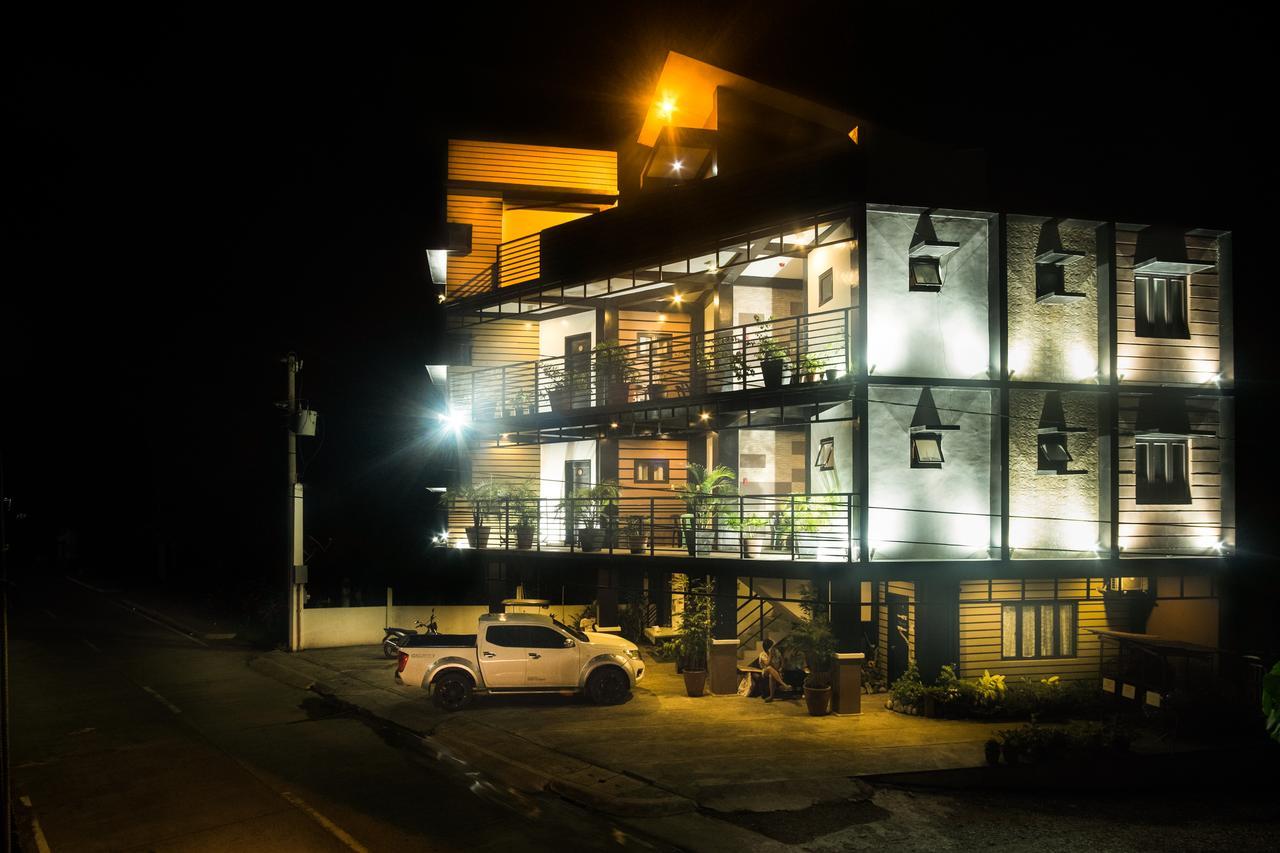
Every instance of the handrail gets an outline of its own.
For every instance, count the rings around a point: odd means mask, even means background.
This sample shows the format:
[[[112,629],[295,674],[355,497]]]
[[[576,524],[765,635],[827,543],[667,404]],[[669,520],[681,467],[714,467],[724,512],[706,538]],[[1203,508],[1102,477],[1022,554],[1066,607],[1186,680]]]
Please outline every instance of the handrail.
[[[450,381],[450,404],[456,410],[470,410],[473,422],[546,412],[566,413],[574,409],[676,399],[703,393],[774,387],[789,378],[792,384],[845,374],[849,369],[850,307],[695,333],[683,333],[620,345],[611,353],[585,353],[579,356],[559,356],[456,374]]]
[[[540,274],[541,246],[541,232],[534,233],[499,244],[495,251],[495,261],[461,284],[447,290],[446,296],[451,300],[495,291],[501,288],[536,280]]]

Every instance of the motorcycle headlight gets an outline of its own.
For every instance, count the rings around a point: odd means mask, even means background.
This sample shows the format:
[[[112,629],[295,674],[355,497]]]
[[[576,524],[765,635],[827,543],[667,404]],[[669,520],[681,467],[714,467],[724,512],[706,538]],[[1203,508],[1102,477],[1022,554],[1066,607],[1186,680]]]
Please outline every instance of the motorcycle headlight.
[[[627,649],[626,652],[627,657],[632,660],[640,660],[640,654],[638,649]]]

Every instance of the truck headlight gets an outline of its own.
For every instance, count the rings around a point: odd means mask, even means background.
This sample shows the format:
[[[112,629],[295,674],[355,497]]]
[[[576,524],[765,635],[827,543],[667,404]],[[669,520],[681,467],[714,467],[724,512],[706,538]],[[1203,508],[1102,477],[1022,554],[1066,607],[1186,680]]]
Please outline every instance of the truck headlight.
[[[637,661],[641,659],[640,653],[638,649],[627,649],[626,652],[627,657],[632,660],[637,660]]]

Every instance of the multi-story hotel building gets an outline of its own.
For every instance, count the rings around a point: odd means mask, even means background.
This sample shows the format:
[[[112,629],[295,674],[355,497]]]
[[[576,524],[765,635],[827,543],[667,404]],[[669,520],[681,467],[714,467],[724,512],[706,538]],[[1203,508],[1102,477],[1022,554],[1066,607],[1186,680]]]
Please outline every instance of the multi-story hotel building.
[[[1233,551],[1231,237],[1211,223],[1109,221],[1107,211],[1057,209],[1047,185],[1043,209],[996,210],[967,185],[960,160],[849,116],[678,54],[669,55],[636,142],[645,155],[621,200],[617,153],[461,139],[448,145],[447,209],[456,245],[431,257],[457,356],[446,372],[450,416],[465,447],[462,485],[479,486],[480,532],[466,490],[449,512],[449,543],[472,554],[498,599],[537,584],[545,595],[569,577],[590,577],[604,624],[617,624],[619,600],[644,589],[657,622],[670,624],[672,574],[712,575],[718,590],[717,636],[751,645],[763,634],[784,633],[803,582],[829,595],[834,628],[845,650],[876,648],[892,679],[915,660],[926,677],[954,661],[962,674],[1097,677],[1109,642],[1211,648],[1218,638],[1217,578]],[[677,490],[716,465],[727,469],[716,492],[690,502]]]

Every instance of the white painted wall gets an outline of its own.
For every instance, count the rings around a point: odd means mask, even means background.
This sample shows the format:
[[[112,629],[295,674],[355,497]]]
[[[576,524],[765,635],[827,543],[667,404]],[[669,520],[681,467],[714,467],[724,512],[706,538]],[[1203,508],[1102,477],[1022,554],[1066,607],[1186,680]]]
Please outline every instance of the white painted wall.
[[[326,648],[365,645],[380,645],[384,635],[384,626],[412,627],[416,618],[427,623],[434,609],[438,630],[443,634],[468,634],[476,632],[478,618],[489,611],[485,605],[394,605],[390,607],[308,608],[302,612],[302,648]],[[585,604],[556,604],[542,612],[562,620],[581,611]]]
[[[543,544],[564,544],[564,522],[563,513],[555,503],[564,497],[564,466],[566,461],[572,459],[591,460],[593,482],[599,482],[600,475],[597,443],[594,439],[542,445],[540,461],[540,496],[549,501],[543,505],[543,515],[540,533]]]
[[[854,444],[852,421],[845,421],[829,423],[819,422],[810,426],[810,448],[809,459],[811,492],[822,494],[847,493],[854,491],[853,466]],[[834,438],[834,470],[823,471],[814,466],[821,440],[828,437]],[[824,417],[835,418],[852,418],[852,403],[844,402],[824,413]]]
[[[853,261],[852,243],[841,244],[819,247],[809,253],[806,266],[806,296],[807,314],[850,307],[853,303],[853,289],[856,285],[856,267]],[[828,269],[833,270],[833,298],[824,305],[819,305],[820,293],[818,283],[820,276]]]
[[[564,338],[589,332],[592,336],[591,343],[595,345],[596,313],[593,309],[559,318],[543,321],[539,324],[540,344],[540,354],[542,358],[564,357],[565,352]]]
[[[992,392],[981,390],[933,388],[934,400],[944,423],[961,425],[959,431],[942,431],[942,450],[945,461],[941,469],[911,468],[909,429],[921,388],[872,386],[869,391],[869,463],[870,547],[876,549],[874,559],[988,559],[993,544],[990,515],[993,504],[991,469]]]
[[[938,293],[910,291],[908,254],[921,216],[913,214],[871,210],[867,213],[868,321],[868,363],[876,375],[964,378],[987,378],[991,369],[988,274],[990,229],[986,218],[930,216],[937,239],[961,244],[940,263],[943,285]]]

